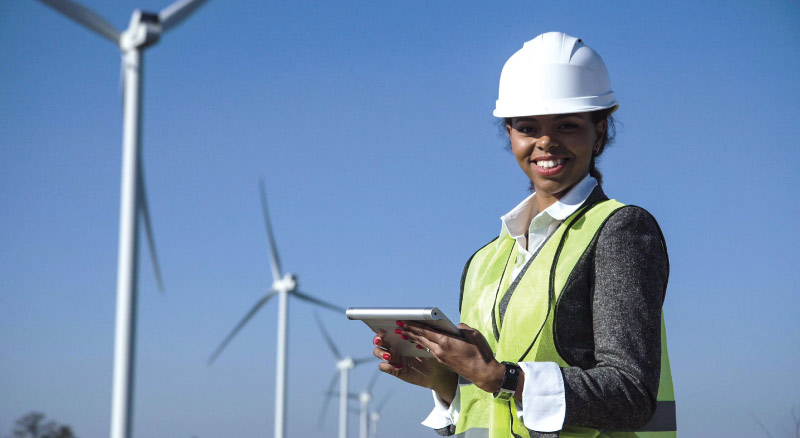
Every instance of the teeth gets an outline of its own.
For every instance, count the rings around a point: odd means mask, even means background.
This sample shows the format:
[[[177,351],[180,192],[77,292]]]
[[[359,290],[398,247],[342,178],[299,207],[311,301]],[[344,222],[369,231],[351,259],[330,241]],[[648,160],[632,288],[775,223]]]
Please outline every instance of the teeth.
[[[541,160],[536,163],[539,167],[546,168],[552,168],[562,164],[565,160],[563,159],[558,159],[556,160]]]

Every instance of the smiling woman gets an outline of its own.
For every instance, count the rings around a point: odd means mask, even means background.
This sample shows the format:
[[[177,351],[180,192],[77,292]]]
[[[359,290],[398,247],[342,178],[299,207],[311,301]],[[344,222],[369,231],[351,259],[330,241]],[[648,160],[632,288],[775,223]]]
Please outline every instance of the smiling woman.
[[[402,357],[381,333],[374,338],[374,354],[385,361],[379,368],[408,382],[434,390],[435,409],[423,423],[441,434],[469,437],[674,437],[676,429],[674,398],[661,309],[665,295],[669,269],[666,245],[656,220],[646,211],[606,197],[595,162],[613,136],[613,112],[619,108],[602,58],[579,39],[553,31],[527,42],[503,67],[494,115],[502,119],[514,157],[535,192],[501,218],[501,234],[470,257],[461,279],[461,338],[408,321],[398,321],[398,334],[432,353],[433,359]]]

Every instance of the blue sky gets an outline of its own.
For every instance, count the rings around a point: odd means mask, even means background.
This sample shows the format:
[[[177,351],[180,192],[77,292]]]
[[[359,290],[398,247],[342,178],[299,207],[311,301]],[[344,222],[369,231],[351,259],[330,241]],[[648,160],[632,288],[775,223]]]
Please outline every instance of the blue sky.
[[[499,231],[499,217],[527,195],[527,179],[504,148],[491,115],[503,61],[541,31],[559,30],[581,38],[604,56],[620,103],[618,140],[601,161],[607,194],[648,209],[658,218],[668,241],[672,270],[665,308],[681,436],[764,436],[759,420],[777,437],[790,428],[792,406],[800,410],[800,338],[796,219],[800,208],[794,188],[800,183],[796,102],[800,99],[800,9],[796,2],[497,2],[211,2],[146,52],[143,151],[149,199],[166,291],[159,295],[146,251],[141,252],[134,436],[270,436],[272,432],[276,303],[268,304],[210,368],[204,363],[218,343],[271,284],[266,240],[258,202],[258,178],[263,177],[268,188],[274,227],[284,268],[298,274],[303,290],[342,305],[437,305],[456,319],[459,278],[466,258]],[[114,46],[37,2],[0,2],[0,362],[0,434],[10,433],[15,419],[34,409],[69,425],[83,438],[109,433],[122,127],[118,52]],[[329,410],[322,433],[314,427],[334,363],[315,325],[302,320],[314,309],[295,300],[290,304],[289,436],[336,434],[335,402]],[[380,377],[375,397],[392,393],[379,428],[383,438],[428,434],[419,422],[429,410],[429,393]],[[320,313],[341,350],[356,356],[370,354],[370,332],[361,324],[324,311]],[[169,3],[149,0],[105,2],[84,2],[119,28],[126,28],[132,9],[160,10]],[[373,370],[366,366],[353,372],[351,389],[361,388]]]

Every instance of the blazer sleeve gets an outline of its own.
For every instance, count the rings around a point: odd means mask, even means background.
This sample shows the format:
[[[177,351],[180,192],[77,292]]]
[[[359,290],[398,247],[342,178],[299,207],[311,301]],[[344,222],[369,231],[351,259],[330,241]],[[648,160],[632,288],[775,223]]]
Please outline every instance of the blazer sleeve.
[[[616,211],[608,220],[597,237],[593,258],[588,265],[594,271],[590,278],[591,290],[589,296],[591,305],[595,366],[589,368],[569,367],[561,369],[564,380],[566,409],[565,425],[593,427],[604,430],[636,430],[648,422],[655,410],[660,373],[660,326],[661,310],[668,278],[668,258],[661,231],[655,220],[645,209],[629,206]]]

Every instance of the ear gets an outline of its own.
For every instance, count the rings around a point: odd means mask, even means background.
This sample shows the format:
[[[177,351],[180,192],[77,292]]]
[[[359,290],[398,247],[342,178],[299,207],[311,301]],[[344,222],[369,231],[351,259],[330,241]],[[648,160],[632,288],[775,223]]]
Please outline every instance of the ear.
[[[509,137],[509,139],[511,135],[511,131],[512,129],[511,124],[505,123],[505,127],[507,134]],[[512,122],[513,124],[513,120],[512,118]]]
[[[602,146],[602,142],[608,127],[607,120],[605,119],[595,124],[596,134],[596,138],[595,143],[593,149],[594,153],[597,154]]]

